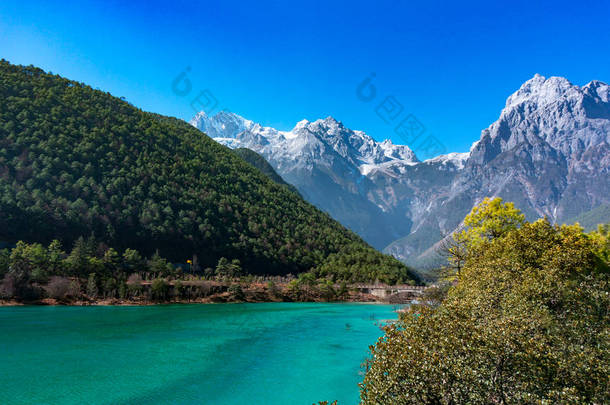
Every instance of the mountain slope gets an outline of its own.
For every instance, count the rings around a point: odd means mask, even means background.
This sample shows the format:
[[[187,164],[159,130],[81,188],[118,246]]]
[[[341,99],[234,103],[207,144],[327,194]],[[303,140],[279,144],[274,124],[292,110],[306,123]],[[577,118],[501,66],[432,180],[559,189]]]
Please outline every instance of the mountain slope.
[[[226,148],[209,139],[183,121],[144,112],[112,96],[79,83],[48,74],[37,68],[16,66],[2,60],[0,64],[0,214],[0,240],[9,241],[21,240],[47,242],[56,237],[69,246],[78,236],[94,234],[96,238],[116,248],[135,248],[148,255],[158,249],[163,256],[182,262],[196,253],[202,266],[214,266],[221,256],[241,260],[246,270],[256,273],[281,274],[302,272],[323,264],[332,254],[350,255],[355,249],[373,253],[384,265],[370,270],[369,277],[397,281],[409,279],[408,270],[393,259],[374,251],[357,236],[283,186],[276,184]]]
[[[564,222],[568,224],[579,223],[583,227],[586,232],[588,232],[596,230],[598,225],[603,224],[610,224],[610,204],[603,204],[589,211],[583,213]]]
[[[508,98],[498,120],[485,130],[467,153],[452,153],[421,162],[407,146],[375,141],[365,133],[348,129],[331,117],[313,122],[301,121],[290,131],[285,132],[265,127],[231,113],[223,112],[211,117],[201,112],[190,123],[208,132],[217,141],[231,147],[245,146],[263,155],[282,177],[295,186],[305,198],[363,237],[368,242],[408,263],[430,263],[437,241],[453,232],[473,206],[487,196],[498,196],[515,203],[531,220],[543,216],[560,223],[601,205],[610,203],[610,86],[596,80],[580,88],[563,78],[536,75]]]
[[[298,193],[298,190],[293,186],[283,180],[283,179],[263,157],[257,153],[247,148],[237,148],[232,151],[244,160],[259,170],[268,177],[274,182],[278,184],[283,185],[287,187],[292,191]]]

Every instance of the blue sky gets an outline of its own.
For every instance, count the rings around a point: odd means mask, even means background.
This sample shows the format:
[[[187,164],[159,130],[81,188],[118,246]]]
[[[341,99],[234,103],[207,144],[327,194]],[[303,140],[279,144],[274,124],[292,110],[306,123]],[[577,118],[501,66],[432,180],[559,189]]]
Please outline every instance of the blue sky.
[[[0,1],[0,57],[19,64],[32,64],[123,97],[143,109],[189,120],[194,114],[192,100],[204,91],[219,102],[215,109],[225,108],[263,124],[287,130],[303,118],[311,120],[332,115],[350,128],[364,130],[378,140],[390,138],[397,143],[404,143],[393,131],[396,123],[411,113],[450,151],[466,151],[483,129],[496,119],[508,95],[536,73],[564,76],[579,86],[593,79],[610,82],[610,7],[607,2],[539,2],[533,1],[489,2],[387,1],[347,2],[309,1],[300,3],[285,1],[227,2],[49,1]],[[402,106],[401,115],[387,123],[375,113],[378,105],[389,95]],[[356,88],[373,72],[376,98],[366,102],[357,97]],[[184,96],[171,89],[174,79],[186,69],[192,90]]]

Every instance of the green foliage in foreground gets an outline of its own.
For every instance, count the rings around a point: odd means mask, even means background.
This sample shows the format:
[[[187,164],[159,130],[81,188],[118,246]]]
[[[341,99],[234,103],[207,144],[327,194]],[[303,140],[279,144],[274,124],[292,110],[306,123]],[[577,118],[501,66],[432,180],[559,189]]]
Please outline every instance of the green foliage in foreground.
[[[283,186],[275,183],[229,150],[210,139],[183,121],[144,112],[121,100],[77,82],[67,80],[33,67],[16,66],[0,60],[0,229],[0,242],[26,241],[47,244],[58,237],[65,246],[70,246],[82,235],[90,235],[121,252],[130,247],[149,257],[156,251],[170,260],[180,263],[197,254],[201,268],[213,267],[223,257],[239,260],[247,272],[259,274],[297,274],[323,264],[329,255],[345,252],[347,246],[369,247],[360,238]],[[407,268],[402,266],[403,277],[407,277]]]
[[[372,354],[361,389],[362,404],[389,405],[434,403],[434,404],[610,403],[610,334],[609,243],[607,226],[592,234],[585,234],[579,226],[552,226],[547,220],[540,220],[483,240],[476,238],[476,247],[468,246],[469,252],[456,284],[450,289],[441,305],[419,305],[402,315],[398,323],[386,329],[385,334],[372,349]]]

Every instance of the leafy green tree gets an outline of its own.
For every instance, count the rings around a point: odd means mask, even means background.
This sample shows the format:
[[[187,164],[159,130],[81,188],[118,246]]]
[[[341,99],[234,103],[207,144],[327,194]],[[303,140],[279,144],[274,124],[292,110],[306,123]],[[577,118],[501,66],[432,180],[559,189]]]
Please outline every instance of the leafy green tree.
[[[47,249],[48,259],[48,273],[55,275],[65,275],[64,261],[66,257],[65,253],[62,249],[61,242],[55,238],[49,245]]]
[[[604,224],[598,226],[597,230],[589,233],[589,237],[590,237],[595,247],[595,251],[602,260],[606,262],[610,262],[610,224]]]
[[[145,264],[143,259],[139,252],[133,249],[127,248],[122,256],[124,265],[127,272],[135,272],[143,269]]]
[[[103,288],[104,297],[107,298],[113,298],[116,296],[117,290],[117,282],[115,278],[109,277],[104,281]]]
[[[107,249],[104,254],[103,259],[104,266],[109,274],[117,274],[121,269],[121,257],[117,251],[112,248]]]
[[[225,277],[232,278],[239,277],[242,273],[240,262],[238,259],[235,259],[230,262],[227,258],[222,257],[218,262],[215,273],[220,276]]]
[[[3,278],[5,274],[7,274],[9,270],[10,260],[10,250],[8,249],[1,249],[0,252],[0,278]]]
[[[475,206],[472,210],[465,218],[463,222],[463,229],[453,235],[452,239],[444,249],[448,257],[449,266],[445,275],[447,279],[459,278],[462,268],[468,259],[468,255],[477,252],[482,244],[495,238],[501,237],[505,235],[509,232],[519,228],[526,221],[523,213],[510,202],[504,203],[501,198],[485,198],[479,205]]]
[[[518,228],[526,221],[523,213],[510,202],[504,203],[501,198],[497,197],[492,199],[486,198],[479,204],[475,206],[469,214],[464,218],[464,228],[456,237],[466,242],[468,249],[473,249],[485,242],[505,235],[509,232]]]
[[[46,249],[41,245],[37,243],[33,244],[27,244],[23,242],[18,242],[15,248],[12,250],[10,258],[10,268],[19,280],[26,280],[39,283],[45,283],[48,278],[48,261]]]
[[[31,285],[32,279],[32,272],[40,270],[40,257],[35,257],[40,253],[37,247],[33,249],[25,243],[20,241],[11,252],[9,259],[9,270],[5,277],[4,282],[7,294],[13,295],[18,298],[28,298],[32,296],[32,289]]]
[[[127,298],[128,288],[127,284],[123,281],[122,280],[119,284],[118,289],[118,294],[120,299],[124,299]]]
[[[90,248],[87,244],[83,237],[79,237],[76,241],[72,250],[68,256],[65,260],[65,264],[69,271],[71,275],[79,276],[83,276],[90,273],[89,263],[90,255]]]
[[[301,284],[296,280],[292,280],[288,283],[287,288],[287,292],[292,298],[297,299],[297,300],[302,298],[303,293],[301,288]]]
[[[506,232],[496,233],[473,244],[458,283],[451,287],[440,306],[415,306],[402,315],[399,322],[386,328],[385,334],[374,347],[361,388],[361,404],[391,405],[433,403],[437,404],[582,403],[608,403],[610,399],[610,295],[608,291],[610,272],[607,247],[594,236],[584,234],[579,226],[553,226],[545,219],[531,224],[525,223]]]
[[[165,259],[160,256],[158,252],[156,252],[151,258],[148,263],[148,267],[151,272],[158,275],[165,277],[173,274],[174,270],[173,266]]]
[[[336,300],[338,297],[337,291],[335,290],[333,281],[328,280],[321,280],[320,285],[320,290],[324,298],[329,301]]]

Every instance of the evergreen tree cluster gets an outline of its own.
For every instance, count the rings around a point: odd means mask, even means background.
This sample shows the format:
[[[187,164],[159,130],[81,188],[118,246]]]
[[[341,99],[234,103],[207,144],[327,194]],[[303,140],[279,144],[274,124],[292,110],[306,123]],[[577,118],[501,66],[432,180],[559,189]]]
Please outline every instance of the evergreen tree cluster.
[[[119,252],[103,243],[98,243],[91,237],[86,239],[81,237],[77,239],[71,251],[65,253],[59,240],[54,240],[47,246],[37,243],[27,243],[19,241],[13,249],[0,249],[0,298],[26,300],[36,300],[44,296],[53,298],[78,297],[82,291],[90,298],[125,298],[128,287],[128,277],[139,277],[139,282],[130,284],[137,289],[141,280],[141,273],[149,279],[165,277],[174,277],[180,275],[182,269],[174,266],[156,252],[149,258],[144,258],[138,251],[131,249]]]

